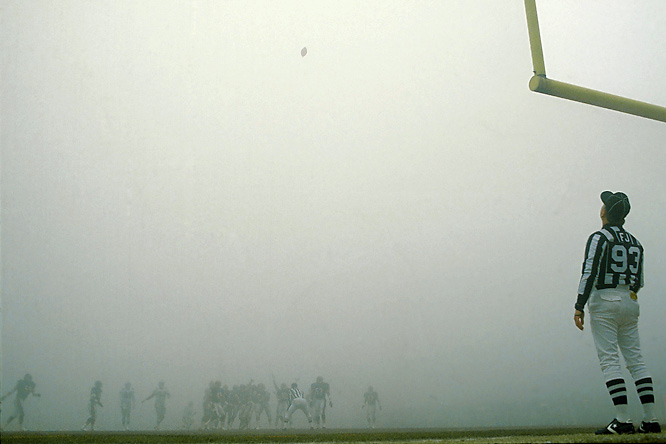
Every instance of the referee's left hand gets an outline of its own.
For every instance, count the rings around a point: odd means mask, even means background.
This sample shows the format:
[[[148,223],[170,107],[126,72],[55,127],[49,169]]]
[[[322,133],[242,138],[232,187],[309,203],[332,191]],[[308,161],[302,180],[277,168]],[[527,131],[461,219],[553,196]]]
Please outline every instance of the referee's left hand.
[[[574,318],[575,324],[578,329],[582,331],[584,330],[584,312],[583,312],[579,310],[575,310]]]

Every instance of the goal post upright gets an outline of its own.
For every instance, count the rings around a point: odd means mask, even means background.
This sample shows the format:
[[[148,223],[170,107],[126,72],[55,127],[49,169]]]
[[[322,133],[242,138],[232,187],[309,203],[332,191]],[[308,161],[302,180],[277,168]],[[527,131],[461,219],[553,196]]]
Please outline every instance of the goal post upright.
[[[546,76],[544,59],[543,55],[541,39],[535,0],[525,0],[525,5],[528,27],[529,38],[533,65],[533,71],[535,76]]]
[[[603,92],[546,78],[546,74],[535,0],[524,0],[526,13],[534,75],[529,82],[529,90],[565,99],[626,113],[659,121],[666,122],[666,108],[664,107]]]

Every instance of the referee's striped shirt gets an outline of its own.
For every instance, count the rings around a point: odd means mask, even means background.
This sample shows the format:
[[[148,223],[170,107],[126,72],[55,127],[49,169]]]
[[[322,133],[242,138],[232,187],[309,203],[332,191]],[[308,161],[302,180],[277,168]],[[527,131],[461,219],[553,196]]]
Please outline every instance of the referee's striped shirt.
[[[628,285],[632,291],[637,292],[644,285],[643,270],[643,248],[639,241],[621,226],[608,224],[600,230],[592,234],[587,241],[578,292],[578,297],[575,305],[576,309],[582,311],[590,295],[593,288],[601,289],[614,288],[620,285]]]
[[[289,401],[290,405],[292,403],[294,399],[300,398],[304,398],[304,394],[303,393],[299,388],[295,387],[296,388],[291,388],[289,392]]]

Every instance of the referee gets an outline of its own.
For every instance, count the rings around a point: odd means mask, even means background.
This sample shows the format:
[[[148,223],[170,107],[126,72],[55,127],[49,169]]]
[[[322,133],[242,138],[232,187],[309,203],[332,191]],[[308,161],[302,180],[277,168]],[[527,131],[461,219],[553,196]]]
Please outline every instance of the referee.
[[[624,229],[625,218],[631,209],[627,195],[621,192],[604,191],[601,195],[602,205],[600,215],[603,227],[588,237],[575,309],[574,319],[577,329],[584,330],[584,305],[588,303],[591,330],[605,382],[616,411],[616,417],[604,428],[597,430],[595,434],[628,434],[636,432],[628,413],[627,388],[621,372],[619,350],[634,381],[644,412],[643,420],[637,431],[641,433],[659,433],[661,429],[655,415],[653,382],[641,354],[638,327],[639,308],[637,293],[643,285],[643,248],[638,239]]]
[[[291,417],[296,410],[300,410],[304,412],[307,418],[310,425],[310,429],[314,428],[312,424],[312,417],[310,412],[308,408],[308,404],[302,391],[298,387],[294,381],[291,386],[289,393],[289,406],[286,413],[283,423],[283,429],[286,429],[288,423],[290,423]]]

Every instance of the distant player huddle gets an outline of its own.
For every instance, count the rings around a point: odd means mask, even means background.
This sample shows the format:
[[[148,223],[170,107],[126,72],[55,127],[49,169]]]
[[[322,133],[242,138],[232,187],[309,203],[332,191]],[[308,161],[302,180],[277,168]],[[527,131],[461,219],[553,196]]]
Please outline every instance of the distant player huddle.
[[[230,389],[219,381],[211,382],[205,392],[203,404],[203,415],[200,427],[205,430],[216,429],[231,429],[238,418],[240,431],[250,428],[254,416],[254,428],[258,429],[264,412],[269,426],[286,428],[291,422],[292,415],[298,410],[303,411],[307,418],[311,428],[318,427],[326,428],[326,404],[332,408],[329,384],[320,376],[311,386],[307,396],[299,389],[297,383],[293,383],[290,389],[284,382],[279,386],[273,377],[273,383],[277,400],[274,423],[269,406],[271,396],[263,383],[255,384],[252,380],[247,384],[235,385]]]
[[[243,430],[249,428],[252,415],[256,409],[256,423],[258,424],[262,413],[265,411],[270,425],[271,416],[267,406],[270,395],[263,384],[254,385],[252,380],[249,384],[234,385],[230,391],[227,385],[222,386],[220,380],[210,383],[204,394],[203,407],[203,415],[200,428],[207,430],[212,429],[224,429],[231,428],[238,417],[239,423],[239,428]]]

